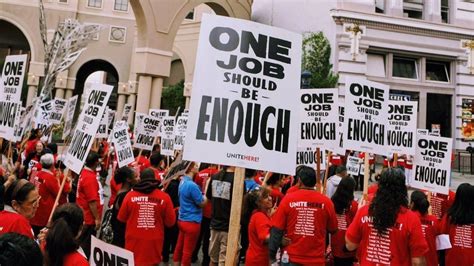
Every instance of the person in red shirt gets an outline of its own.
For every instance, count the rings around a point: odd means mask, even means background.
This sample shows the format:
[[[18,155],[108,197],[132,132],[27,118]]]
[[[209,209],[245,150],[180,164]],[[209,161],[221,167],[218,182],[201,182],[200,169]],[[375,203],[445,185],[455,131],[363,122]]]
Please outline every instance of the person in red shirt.
[[[474,265],[474,206],[473,202],[474,196],[474,187],[468,183],[463,183],[456,189],[456,197],[453,204],[446,214],[443,218],[441,224],[441,231],[445,234],[449,234],[449,237],[452,247],[446,251],[446,265],[449,266]]]
[[[440,230],[440,226],[437,218],[433,215],[428,215],[428,209],[430,205],[425,194],[421,191],[413,191],[410,197],[410,207],[417,215],[420,219],[422,227],[422,231],[428,245],[429,249],[428,253],[425,256],[426,261],[428,266],[438,266],[438,259],[436,245],[436,236],[441,234]]]
[[[52,218],[52,225],[46,234],[45,253],[44,251],[45,257],[46,265],[57,266],[85,266],[89,265],[85,255],[80,253],[79,248],[80,247],[78,239],[84,220],[83,212],[77,204],[67,203],[66,204],[59,206],[55,211]]]
[[[343,177],[339,183],[336,190],[332,196],[331,199],[334,205],[338,224],[338,231],[331,235],[331,248],[334,259],[334,264],[340,266],[352,266],[355,259],[355,252],[345,252],[345,234],[357,211],[358,205],[354,198],[355,181],[349,177]]]
[[[408,208],[407,189],[405,183],[405,178],[402,169],[391,168],[382,173],[376,195],[370,205],[366,205],[359,209],[356,215],[346,233],[346,250],[352,251],[358,248],[357,256],[361,265],[424,265],[425,261],[424,257],[428,250],[428,246],[422,232],[421,222],[417,215]]]
[[[281,191],[281,187],[284,182],[285,182],[286,176],[282,174],[273,173],[267,180],[265,185],[270,189],[273,202],[274,205],[278,206],[279,204],[282,200],[284,196],[284,195]]]
[[[80,206],[84,213],[84,226],[81,237],[81,246],[85,252],[86,256],[90,256],[90,251],[91,235],[96,235],[96,231],[99,229],[101,222],[101,217],[103,204],[103,200],[99,193],[100,186],[95,169],[97,168],[99,161],[99,155],[96,153],[91,151],[86,158],[85,166],[82,171],[79,178],[77,192],[77,204]]]
[[[52,154],[46,154],[41,157],[40,161],[42,166],[42,170],[36,175],[36,182],[39,183],[39,194],[41,197],[38,208],[34,217],[30,221],[35,234],[38,235],[41,229],[46,226],[60,188],[60,181],[54,173],[54,158]],[[70,182],[66,182],[63,189],[62,194],[67,195],[71,189]]]
[[[0,235],[11,232],[21,234],[33,239],[35,238],[29,220],[34,217],[39,204],[40,198],[39,194],[35,186],[27,180],[21,179],[16,181],[15,181],[6,189],[4,199],[5,203],[4,210],[0,212]]]
[[[449,209],[453,204],[455,200],[456,194],[451,190],[449,190],[447,195],[439,193],[431,192],[431,200],[432,213],[440,220],[442,219]]]
[[[336,167],[341,165],[343,164],[344,156],[343,156],[336,154],[332,154],[330,157],[330,161],[331,165],[337,166]]]
[[[148,168],[150,168],[154,171],[155,177],[158,181],[160,184],[163,179],[165,171],[165,157],[159,153],[157,151],[150,156],[150,163],[152,165]]]
[[[315,190],[316,180],[316,174],[313,168],[305,166],[301,166],[296,173],[299,179],[299,190],[285,196],[272,218],[271,236],[269,242],[269,254],[270,262],[273,263],[276,259],[276,254],[285,233],[290,240],[290,244],[283,249],[288,253],[290,263],[309,265],[325,265],[326,232],[334,233],[337,229],[337,219],[333,204],[330,199]]]
[[[176,217],[171,199],[167,194],[158,189],[158,182],[155,177],[152,169],[145,169],[140,176],[140,182],[134,186],[133,190],[126,195],[118,214],[118,220],[126,224],[125,239],[125,248],[133,252],[134,254],[135,265],[156,265],[160,263],[162,258],[162,251],[164,236],[164,226],[170,227],[176,223]]]
[[[40,248],[36,242],[32,239],[25,236],[21,234],[15,233],[8,233],[0,235],[0,265],[30,266],[43,266],[43,256]]]
[[[140,153],[138,149],[136,149],[134,150],[135,162],[133,163],[132,164],[139,169],[139,174],[145,169],[150,167],[151,165],[150,161],[149,161],[148,157],[150,153],[149,151],[143,150],[140,155]]]

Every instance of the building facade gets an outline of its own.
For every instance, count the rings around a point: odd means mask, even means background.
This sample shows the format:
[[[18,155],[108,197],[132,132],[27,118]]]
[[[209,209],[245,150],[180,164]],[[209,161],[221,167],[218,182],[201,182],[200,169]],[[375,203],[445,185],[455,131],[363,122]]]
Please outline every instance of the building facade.
[[[471,139],[472,113],[474,94],[474,1],[470,0],[318,0],[307,1],[301,0],[288,1],[257,0],[253,4],[252,19],[259,22],[289,29],[300,33],[322,31],[331,43],[333,70],[339,74],[339,94],[344,95],[345,79],[352,77],[360,77],[389,85],[392,96],[401,99],[418,101],[418,128],[439,129],[442,136],[453,138],[457,149],[465,149]]]

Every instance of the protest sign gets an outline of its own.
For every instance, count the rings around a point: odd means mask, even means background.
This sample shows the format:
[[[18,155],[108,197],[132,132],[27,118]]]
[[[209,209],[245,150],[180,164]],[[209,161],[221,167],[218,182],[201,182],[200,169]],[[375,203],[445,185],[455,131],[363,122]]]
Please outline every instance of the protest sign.
[[[309,147],[313,148],[330,149],[339,145],[337,142],[338,129],[337,125],[338,117],[338,89],[302,89],[300,93],[300,136],[298,142],[298,146]]]
[[[158,134],[159,126],[159,120],[156,118],[149,115],[144,115],[143,113],[143,117],[139,123],[137,130],[137,133],[135,137],[135,142],[133,147],[146,150],[152,150],[156,138]]]
[[[184,159],[188,160],[265,170],[287,174],[294,174],[296,165],[295,158],[298,134],[298,100],[301,70],[301,48],[302,38],[301,34],[249,21],[205,14],[202,19],[194,77],[187,134],[184,152]],[[213,150],[204,154],[202,150]]]
[[[417,136],[417,141],[416,152],[414,162],[414,166],[410,183],[413,188],[417,188],[447,195],[449,190],[451,173],[452,139],[442,137],[419,134]]]
[[[126,121],[118,121],[115,125],[113,130],[112,139],[117,157],[118,163],[119,168],[128,165],[134,161],[134,157],[130,139],[128,132],[129,128]]]
[[[124,107],[121,118],[119,119],[122,121],[128,121],[130,113],[131,113],[132,105],[127,103],[127,104],[124,105]]]
[[[386,85],[357,78],[348,78],[346,81],[345,98],[345,111],[343,131],[343,140],[344,148],[346,149],[379,154],[387,154],[386,144],[387,140],[386,133],[387,129],[386,126],[388,118],[388,109],[389,87]]]
[[[62,99],[58,98],[54,98],[56,99],[52,100],[52,110],[50,113],[49,121],[54,125],[54,124],[58,124],[60,123],[65,111],[67,103],[67,100]]]
[[[63,138],[65,138],[68,136],[69,136],[72,126],[74,115],[75,109],[77,102],[78,97],[79,96],[75,95],[68,100],[67,108],[63,133]]]
[[[133,252],[127,250],[108,243],[102,241],[98,239],[95,236],[91,236],[91,249],[90,260],[89,262],[91,266],[101,266],[110,265],[119,266],[123,265],[134,266],[134,256]]]
[[[387,143],[390,153],[415,155],[416,145],[417,110],[417,102],[413,101],[389,101],[389,113],[387,131]]]
[[[346,166],[348,175],[352,175],[357,176],[359,175],[360,162],[359,164],[360,159],[358,157],[352,156],[348,156],[346,163]]]
[[[134,138],[136,138],[138,129],[140,127],[144,117],[147,115],[143,113],[140,113],[136,112],[135,115],[135,122],[133,130],[133,134]]]
[[[181,116],[176,120],[176,125],[174,131],[175,138],[174,143],[174,149],[177,150],[182,150],[184,145],[187,127],[188,117],[186,116]]]
[[[15,138],[14,134],[15,128],[15,121],[19,121],[17,117],[20,113],[19,111],[21,107],[21,93],[24,79],[27,69],[27,54],[22,55],[18,55],[6,56],[2,71],[0,81],[0,137],[13,141]]]
[[[103,114],[101,119],[99,125],[96,135],[96,138],[107,138],[108,136],[108,124],[109,116],[108,118],[109,113],[108,111],[108,107],[107,107]]]
[[[317,159],[317,153],[315,149],[311,147],[307,147],[299,146],[297,148],[296,164],[299,165],[303,165],[308,166],[314,169],[316,169]],[[320,150],[320,170],[325,170],[326,168],[326,156],[324,150]]]
[[[167,116],[169,116],[169,110],[161,109],[149,109],[149,115],[150,115],[157,118],[160,122],[159,131],[158,136],[162,136],[162,127],[161,123],[163,118]]]
[[[337,140],[337,145],[333,147],[329,147],[328,149],[333,151],[335,153],[341,155],[345,155],[346,150],[345,149],[343,145],[343,134],[344,114],[344,103],[345,105],[344,99],[339,99],[338,102],[338,121],[337,126],[339,130],[336,136]]]
[[[428,129],[417,129],[417,135],[428,135],[429,133]]]
[[[111,127],[114,120],[115,114],[116,112],[114,110],[108,109],[108,116],[107,127]]]
[[[53,108],[53,101],[55,100],[51,100],[47,102],[40,103],[36,111],[35,120],[35,128],[40,129],[43,133],[43,137],[48,137],[48,139],[51,132],[49,129],[52,125],[49,118],[50,118],[50,113],[52,112]]]
[[[82,168],[87,155],[93,143],[93,141],[98,129],[100,121],[105,110],[113,88],[113,86],[102,84],[92,84],[88,83],[86,85],[90,91],[83,109],[79,117],[78,122],[68,149],[64,163],[69,168],[76,173],[79,174]]]
[[[167,116],[162,118],[162,131],[161,144],[160,142],[161,147],[160,152],[162,155],[173,156],[174,154],[174,131],[175,121],[174,117],[170,116]]]
[[[22,107],[19,110],[19,114],[17,114],[17,118],[15,122],[14,139],[13,141],[21,141],[24,129],[23,124],[24,126],[23,122],[26,118],[27,115],[26,108]]]

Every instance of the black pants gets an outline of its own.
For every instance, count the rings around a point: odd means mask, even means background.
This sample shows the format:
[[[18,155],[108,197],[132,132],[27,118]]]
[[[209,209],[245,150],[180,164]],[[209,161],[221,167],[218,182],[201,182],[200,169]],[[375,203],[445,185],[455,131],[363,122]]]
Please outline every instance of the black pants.
[[[203,255],[202,266],[209,266],[210,262],[209,252],[210,234],[210,224],[211,218],[209,218],[203,217],[201,224],[200,234],[195,248],[192,257],[192,261],[197,261],[200,248],[201,248],[201,242],[202,244],[202,251]]]
[[[356,189],[355,187],[356,192],[358,190],[363,191],[364,183],[364,175],[359,175],[355,177],[356,185]]]
[[[342,258],[334,257],[334,265],[337,266],[353,266],[354,258]]]
[[[93,235],[95,236],[96,234],[95,225],[84,225],[83,230],[79,239],[80,241],[80,245],[82,248],[88,260],[89,260],[91,248],[91,236]]]
[[[242,224],[241,229],[241,244],[240,257],[241,259],[240,263],[245,263],[245,259],[246,253],[247,250],[249,245],[248,230],[248,224]]]
[[[176,246],[177,241],[179,233],[178,223],[174,223],[176,224],[169,228],[165,227],[164,235],[163,250],[162,252],[163,262],[168,262],[171,254],[173,253]]]

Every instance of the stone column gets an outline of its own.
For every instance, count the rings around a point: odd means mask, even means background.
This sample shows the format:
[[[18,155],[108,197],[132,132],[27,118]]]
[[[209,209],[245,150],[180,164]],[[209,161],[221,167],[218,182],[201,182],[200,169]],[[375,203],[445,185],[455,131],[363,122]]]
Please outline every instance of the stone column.
[[[60,88],[55,88],[55,98],[60,98],[65,99],[65,90]]]
[[[31,105],[33,100],[36,96],[37,90],[37,85],[28,85],[28,91],[26,103],[26,106]]]
[[[155,77],[157,78],[153,78],[152,85],[151,95],[150,108],[159,109],[161,105],[161,99],[163,88],[163,81],[164,81],[162,77]]]
[[[388,0],[386,3],[388,4],[386,8],[386,10],[385,14],[392,16],[404,17],[403,16],[403,0]]]
[[[137,97],[135,93],[132,93],[128,96],[127,103],[131,105],[131,109],[129,117],[128,124],[132,124],[134,123],[135,113],[135,106],[136,102],[139,102],[135,99],[137,99]],[[144,113],[148,114],[148,108]],[[138,113],[138,110],[137,111]]]
[[[183,97],[184,95],[186,100],[185,103],[185,109],[189,109],[191,93],[192,91],[192,82],[185,82],[184,84]]]
[[[125,104],[126,96],[125,94],[119,93],[117,103],[116,113],[119,115],[121,115],[123,113],[123,109]]]
[[[69,99],[73,96],[73,91],[72,89],[68,89],[65,91],[65,95],[64,99],[68,100]]]
[[[146,113],[148,113],[148,110],[150,106],[150,101],[152,82],[152,77],[147,75],[140,75],[138,85],[137,100],[136,104],[137,108],[137,112]],[[130,102],[130,98],[129,96],[129,100]]]
[[[418,128],[423,129],[425,129],[427,125],[426,126],[427,110],[427,92],[422,90],[419,94],[419,104],[418,123]]]

